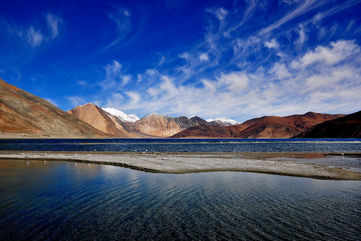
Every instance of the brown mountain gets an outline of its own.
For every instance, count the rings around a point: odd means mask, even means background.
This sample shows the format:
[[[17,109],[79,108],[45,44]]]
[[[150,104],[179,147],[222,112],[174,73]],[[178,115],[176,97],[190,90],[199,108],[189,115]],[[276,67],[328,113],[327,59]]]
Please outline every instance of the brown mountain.
[[[309,112],[302,115],[293,115],[284,117],[272,116],[268,116],[252,119],[238,125],[228,126],[223,126],[225,127],[207,125],[190,128],[174,135],[173,137],[227,137],[250,138],[290,138],[308,129],[317,124],[343,116],[344,115],[332,115]]]
[[[150,114],[135,122],[135,129],[141,133],[151,136],[158,137],[166,137],[171,136],[183,130],[177,122],[172,118],[156,114]]]
[[[231,138],[232,137],[240,137],[241,135],[241,130],[239,126],[240,125],[229,126],[225,126],[215,125],[211,123],[212,124],[204,124],[197,126],[191,127],[176,134],[171,137],[174,138],[184,138],[189,137],[194,138],[215,137]]]
[[[122,125],[121,121],[117,117],[113,116],[97,106],[90,103],[85,105],[79,106],[67,112],[80,120],[81,120],[87,123],[93,127],[99,130],[112,136],[121,137],[129,137],[132,135],[126,131]]]
[[[197,116],[195,116],[190,118],[184,117],[186,116],[182,116],[180,117],[174,118],[175,122],[179,125],[180,128],[185,129],[196,126],[202,125],[206,125],[207,123],[207,121]]]
[[[240,125],[242,131],[241,136],[244,138],[289,138],[294,136],[312,127],[313,126],[328,120],[330,120],[344,116],[342,115],[336,115],[324,114],[312,112],[308,112],[300,115],[293,115],[284,117],[272,116],[267,116],[259,118],[252,119],[245,122]]]
[[[164,116],[156,114],[150,114],[135,122],[134,125],[135,130],[146,135],[157,137],[169,137],[190,127],[201,125],[207,123],[206,121],[196,116],[197,117],[188,118],[183,116],[175,118],[171,117]]]
[[[45,136],[50,137],[96,137],[107,136],[104,133],[77,119],[65,112],[59,109],[47,101],[11,85],[0,79],[0,136],[7,137],[20,137],[22,136],[37,137]]]
[[[361,138],[361,111],[355,113],[339,118],[332,120],[327,121],[317,125],[295,137],[302,138]]]

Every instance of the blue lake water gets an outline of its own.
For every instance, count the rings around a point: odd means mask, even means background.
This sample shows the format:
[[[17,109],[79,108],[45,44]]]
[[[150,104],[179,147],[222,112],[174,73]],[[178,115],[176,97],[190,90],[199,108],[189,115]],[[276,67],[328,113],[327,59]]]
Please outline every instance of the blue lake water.
[[[361,181],[333,181],[250,173],[224,172],[188,174],[160,174],[148,173],[112,166],[89,164],[19,160],[0,160],[0,240],[360,240],[361,226]]]
[[[61,162],[0,159],[0,240],[361,240],[361,181],[334,181],[251,173],[225,172],[186,174],[162,174],[148,173],[114,166]],[[144,152],[330,152],[361,153],[361,139],[282,139],[276,140],[226,139],[0,139],[0,151],[73,151]],[[302,159],[297,161],[317,163],[350,168],[359,170],[361,161],[359,157],[346,157],[332,156],[314,160]]]
[[[0,139],[0,150],[48,151],[94,151],[117,152],[335,152],[354,153],[361,152],[361,139]]]

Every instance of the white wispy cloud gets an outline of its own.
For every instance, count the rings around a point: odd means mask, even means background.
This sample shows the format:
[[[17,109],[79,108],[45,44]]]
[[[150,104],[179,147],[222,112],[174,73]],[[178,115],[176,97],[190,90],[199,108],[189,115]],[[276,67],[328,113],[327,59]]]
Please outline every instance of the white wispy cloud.
[[[49,13],[45,15],[45,20],[49,30],[43,29],[34,25],[31,25],[28,27],[13,26],[12,32],[16,33],[16,35],[26,41],[32,48],[38,47],[45,43],[55,39],[59,34],[59,27],[63,20],[59,17],[53,14]]]
[[[122,81],[121,85],[124,86],[128,84],[131,79],[131,75],[127,74],[128,75],[125,75],[121,77]]]
[[[113,60],[111,64],[107,64],[104,68],[105,72],[105,79],[99,83],[102,89],[106,90],[107,89],[113,89],[121,85],[120,84],[119,82],[122,76],[121,77],[122,66],[118,61],[114,60]]]
[[[50,30],[50,36],[53,40],[54,39],[59,35],[59,27],[62,22],[62,19],[55,15],[50,13],[49,12],[46,16],[46,18],[47,24]]]
[[[65,98],[69,101],[67,102],[70,102],[71,106],[74,107],[88,103],[87,102],[83,97],[77,96],[70,96]]]
[[[41,45],[45,38],[43,34],[38,30],[37,30],[32,26],[30,26],[28,30],[27,30],[25,35],[26,37],[26,39],[30,46],[35,47],[37,47]]]
[[[322,12],[317,13],[312,20],[314,24],[315,24],[323,19],[336,14],[342,11],[360,3],[361,1],[361,0],[346,0],[344,1],[340,1],[331,8],[326,10]]]
[[[140,102],[141,98],[140,94],[136,93],[138,92],[131,91],[127,91],[126,93],[130,99],[130,104],[132,105],[136,104]]]
[[[116,28],[116,38],[114,39],[107,45],[103,48],[103,51],[111,48],[121,43],[121,41],[125,42],[124,41],[130,33],[132,28],[132,23],[131,18],[132,18],[130,10],[121,8],[108,14],[108,18],[115,24]]]
[[[273,67],[271,68],[270,72],[276,76],[279,80],[287,78],[291,76],[291,75],[288,69],[284,63],[275,63]]]
[[[223,21],[226,17],[228,15],[228,11],[225,9],[221,7],[220,8],[212,9],[208,9],[208,13],[209,12],[215,15],[215,16],[219,21]]]
[[[147,69],[145,72],[146,74],[150,76],[154,76],[158,74],[158,71],[155,69]]]
[[[249,80],[249,79],[246,73],[242,72],[233,72],[225,74],[223,72],[218,79],[217,77],[217,80],[220,85],[224,85],[230,91],[240,92],[242,90],[246,88],[247,88]]]
[[[263,35],[269,33],[274,30],[297,17],[298,17],[323,4],[324,4],[324,2],[315,0],[304,0],[306,1],[301,1],[302,3],[298,5],[296,9],[291,12],[267,27],[265,27],[259,31],[259,34]]]
[[[307,39],[307,35],[306,34],[304,25],[300,25],[298,31],[297,30],[299,37],[297,41],[297,44],[301,46],[304,44]]]
[[[310,51],[301,58],[297,60],[292,61],[291,65],[293,68],[306,67],[312,64],[317,63],[321,63],[329,65],[335,64],[349,57],[354,54],[360,53],[360,47],[352,41],[342,40],[343,41],[332,42],[329,47],[321,46],[317,47],[314,51]]]
[[[313,91],[319,88],[327,88],[331,87],[333,88],[342,81],[345,80],[349,80],[356,76],[355,69],[352,68],[348,66],[344,67],[343,65],[342,67],[334,68],[328,71],[327,75],[324,74],[326,73],[321,73],[313,75],[306,79],[305,83],[309,90]]]
[[[234,26],[230,26],[224,33],[225,38],[226,37],[230,37],[232,33],[241,27],[247,22],[254,12],[256,10],[258,2],[257,0],[247,0],[245,1],[246,7],[241,9],[244,10],[241,20]],[[237,15],[239,14],[237,10]]]
[[[143,75],[138,73],[137,76],[137,82],[142,82],[143,78]]]
[[[279,48],[279,45],[276,39],[271,39],[273,40],[267,41],[266,40],[265,45],[266,47],[271,49],[272,48],[277,49],[275,48]]]
[[[158,67],[163,65],[166,61],[166,57],[165,56],[161,56],[161,57],[157,65]]]
[[[209,61],[209,57],[207,53],[202,53],[202,55],[201,53],[199,57],[200,61],[205,61],[205,62]]]

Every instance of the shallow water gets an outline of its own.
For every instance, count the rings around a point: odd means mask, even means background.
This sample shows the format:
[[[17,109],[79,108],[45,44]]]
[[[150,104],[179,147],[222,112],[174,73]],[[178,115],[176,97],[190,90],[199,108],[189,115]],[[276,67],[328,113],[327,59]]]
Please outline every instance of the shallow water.
[[[159,139],[153,139],[141,138],[139,139],[0,139],[0,150],[40,151],[102,151],[109,152],[328,152],[361,153],[361,139]]]
[[[0,160],[0,240],[185,240],[360,240],[361,226],[361,181],[329,181],[261,174],[228,172],[185,174],[180,175],[147,173],[113,166],[58,162],[15,160]]]
[[[272,158],[276,160],[283,160],[290,161],[288,160],[294,161],[298,163],[313,164],[317,164],[317,165],[330,167],[341,168],[351,170],[357,172],[361,172],[361,156],[359,155],[355,156],[349,155],[350,156],[336,155],[327,155],[327,156],[320,158],[296,158],[284,157]],[[270,160],[272,160],[272,159],[271,157]]]

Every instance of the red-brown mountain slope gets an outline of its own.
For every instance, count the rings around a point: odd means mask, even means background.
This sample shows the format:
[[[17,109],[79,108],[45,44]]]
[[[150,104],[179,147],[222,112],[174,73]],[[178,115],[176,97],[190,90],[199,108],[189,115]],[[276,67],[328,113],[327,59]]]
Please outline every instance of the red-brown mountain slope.
[[[106,136],[104,133],[77,119],[56,107],[49,102],[11,85],[0,79],[0,136],[5,137],[20,137],[24,136],[35,137],[99,137]]]
[[[300,134],[296,137],[307,138],[361,138],[361,111],[339,118],[332,120],[327,121],[320,124],[316,125],[307,131]]]
[[[187,129],[173,136],[174,137],[227,137],[250,138],[290,138],[308,129],[317,124],[344,116],[342,115],[332,115],[309,112],[302,115],[293,115],[284,117],[272,116],[268,116],[252,119],[238,125],[221,127],[205,126],[195,127]]]

